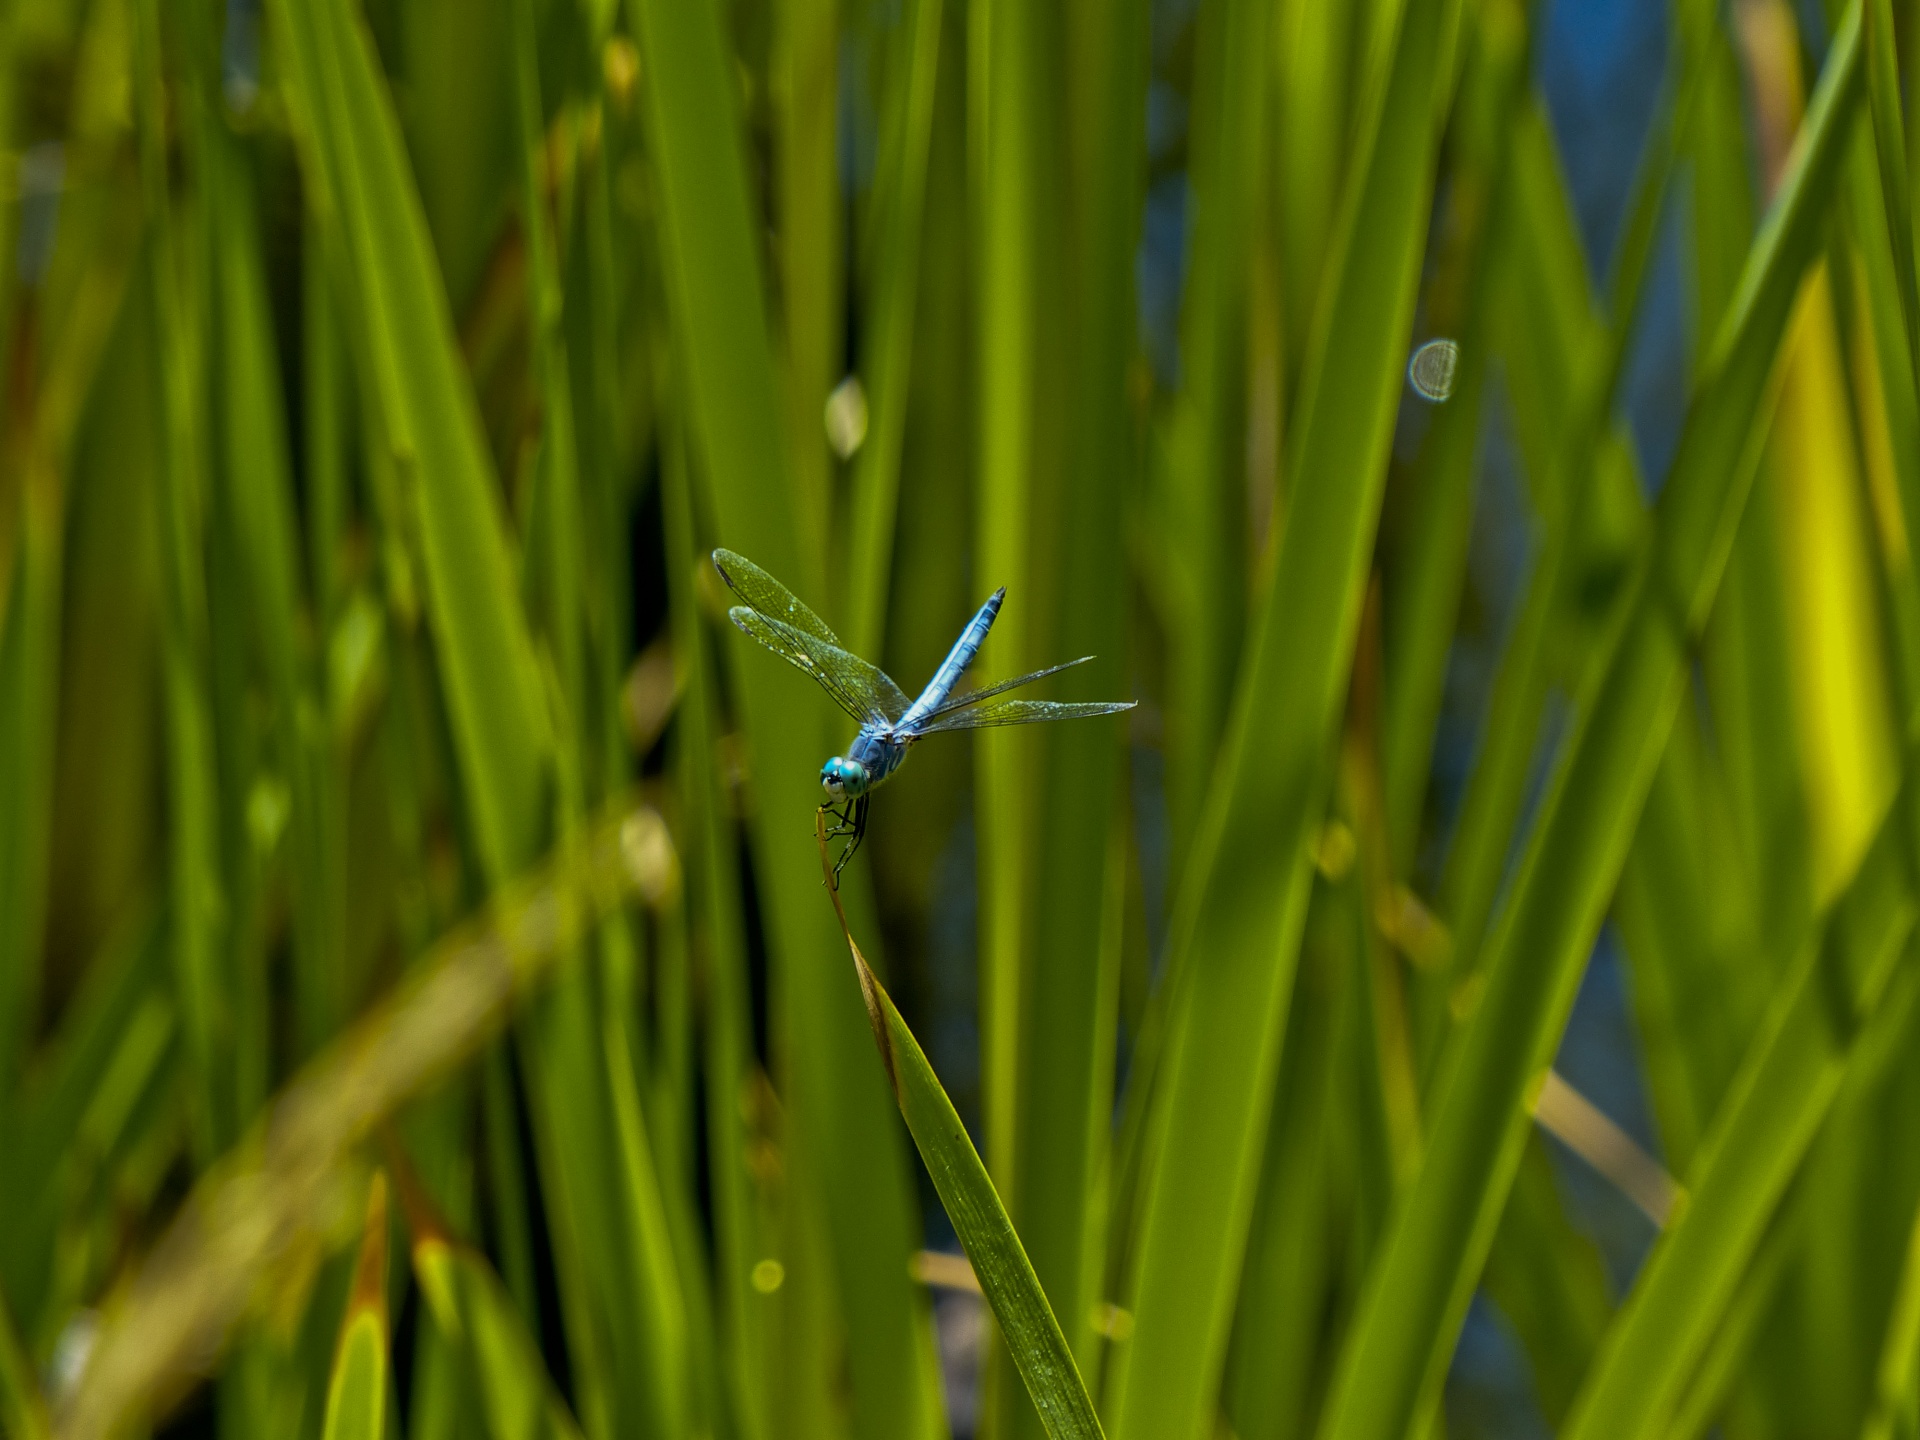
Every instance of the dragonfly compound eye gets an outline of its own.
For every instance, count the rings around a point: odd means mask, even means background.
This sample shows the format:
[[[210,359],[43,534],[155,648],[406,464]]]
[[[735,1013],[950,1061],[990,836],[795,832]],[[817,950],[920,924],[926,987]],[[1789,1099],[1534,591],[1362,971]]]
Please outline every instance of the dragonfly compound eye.
[[[868,773],[865,766],[852,760],[836,757],[827,761],[823,766],[820,777],[824,789],[835,800],[857,798],[864,794],[868,786]]]

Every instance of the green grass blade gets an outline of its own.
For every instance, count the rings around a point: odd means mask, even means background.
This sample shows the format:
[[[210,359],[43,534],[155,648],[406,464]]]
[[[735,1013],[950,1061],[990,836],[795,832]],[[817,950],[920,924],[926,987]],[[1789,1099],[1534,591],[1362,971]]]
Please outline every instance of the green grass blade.
[[[1309,917],[1263,1161],[1264,1174],[1252,1218],[1222,1405],[1242,1440],[1265,1440],[1308,1433],[1315,1401],[1315,1368],[1323,1346],[1319,1322],[1338,1283],[1340,1263],[1332,1237],[1337,1231],[1340,1182],[1336,1174],[1335,1055],[1332,1034],[1341,1000],[1343,948],[1322,942],[1319,933],[1331,927],[1333,908],[1322,904]]]
[[[1102,1293],[1106,1208],[1102,1182],[1111,1135],[1116,1017],[1128,811],[1119,801],[1126,722],[1103,720],[1051,727],[1037,737],[1032,892],[1025,975],[1011,1211],[1073,1350],[1089,1376],[1098,1355],[1092,1321]],[[1064,693],[1105,697],[1126,694],[1126,593],[1122,520],[1129,480],[1141,463],[1126,399],[1134,329],[1133,268],[1140,222],[1149,20],[1147,5],[1088,5],[1069,15],[1066,101],[1058,111],[1067,128],[1073,227],[1061,225],[1038,241],[1056,264],[1073,242],[1081,270],[1060,301],[1076,317],[1071,386],[1059,402],[1067,408],[1058,513],[1077,518],[1033,557],[1031,602],[1052,620],[1043,630],[1048,656],[1096,656]],[[1016,1386],[997,1388],[1007,1436],[1039,1435],[1040,1419]],[[1047,525],[1047,497],[1027,499],[1038,527]]]
[[[1250,282],[1266,167],[1264,119],[1273,80],[1271,29],[1277,7],[1254,0],[1227,0],[1196,10],[1191,169],[1192,236],[1180,331],[1181,386],[1166,417],[1164,452],[1153,452],[1148,501],[1158,543],[1151,548],[1147,578],[1168,637],[1168,794],[1171,855],[1183,858],[1191,847],[1226,733],[1247,618],[1248,568],[1254,547],[1245,536],[1249,500],[1244,431],[1247,419]],[[1323,136],[1334,124],[1304,107],[1293,118]],[[1325,25],[1342,26],[1342,17],[1328,15]]]
[[[871,416],[868,435],[854,462],[847,552],[850,577],[843,630],[855,654],[880,655],[892,568],[911,377],[927,182],[944,10],[943,0],[913,0],[903,19],[881,146],[893,165],[878,181],[864,247],[864,294],[873,318],[864,375]]]
[[[17,1440],[50,1440],[52,1430],[46,1402],[40,1391],[31,1361],[23,1346],[12,1316],[0,1302],[0,1427]]]
[[[1587,1235],[1575,1227],[1561,1201],[1561,1183],[1543,1137],[1537,1129],[1531,1137],[1481,1283],[1485,1292],[1515,1329],[1532,1368],[1533,1383],[1548,1426],[1562,1425],[1613,1312],[1608,1279],[1600,1254]]]
[[[1510,242],[1514,182],[1508,174],[1516,114],[1524,95],[1527,31],[1504,9],[1489,6],[1480,12],[1457,106],[1462,137],[1452,179],[1459,215],[1438,270],[1454,282],[1433,303],[1433,327],[1461,343],[1459,370],[1452,395],[1434,416],[1405,505],[1383,538],[1383,652],[1387,674],[1380,741],[1383,796],[1392,876],[1403,879],[1411,873],[1426,796],[1450,648],[1458,621],[1475,509],[1474,483],[1484,418],[1483,391],[1498,287],[1491,282]]]
[[[1819,223],[1839,171],[1860,74],[1857,5],[1835,40],[1795,158],[1715,346],[1712,370],[1694,405],[1660,503],[1655,538],[1627,625],[1558,770],[1490,952],[1485,990],[1443,1073],[1426,1156],[1374,1272],[1342,1358],[1323,1433],[1366,1440],[1402,1435],[1435,1395],[1520,1156],[1526,1126],[1525,1091],[1552,1056],[1682,692],[1685,636],[1698,632],[1710,607],[1746,496],[1773,362],[1801,277],[1815,257]]]
[[[1708,10],[1697,5],[1676,12],[1667,96],[1656,113],[1614,249],[1606,325],[1571,359],[1572,398],[1562,427],[1553,434],[1545,471],[1535,480],[1544,502],[1546,535],[1500,663],[1485,728],[1443,880],[1443,907],[1453,932],[1456,965],[1475,967],[1513,847],[1513,830],[1522,812],[1550,686],[1559,677],[1576,694],[1584,690],[1581,667],[1598,627],[1567,635],[1567,621],[1595,574],[1617,568],[1622,526],[1614,518],[1637,516],[1640,492],[1630,461],[1631,449],[1613,439],[1613,418],[1660,214],[1700,92],[1709,50],[1696,33]],[[1557,163],[1523,165],[1518,183],[1550,191],[1560,189]],[[1560,295],[1572,334],[1585,307],[1584,283],[1579,297]],[[1555,204],[1557,195],[1531,194],[1523,202],[1534,214]],[[1560,275],[1581,274],[1577,255],[1557,266]],[[1520,265],[1539,263],[1523,249]],[[1536,328],[1517,316],[1517,329]],[[1527,158],[1546,159],[1536,147]]]
[[[1851,378],[1857,393],[1862,456],[1879,543],[1878,554],[1884,574],[1883,596],[1892,634],[1896,707],[1908,716],[1914,711],[1920,674],[1920,596],[1907,540],[1920,516],[1920,394],[1914,386],[1913,352],[1908,345],[1896,258],[1886,217],[1890,206],[1876,184],[1874,168],[1863,153],[1856,153],[1849,167],[1850,230],[1856,242],[1851,257],[1838,247],[1833,269],[1837,298],[1841,298],[1843,330],[1851,333]],[[1890,487],[1897,506],[1885,508],[1880,497]]]
[[[204,449],[195,416],[201,339],[184,287],[184,255],[198,238],[194,212],[171,197],[165,156],[169,144],[158,6],[149,1],[135,7],[142,191],[149,217],[145,298],[151,312],[151,366],[159,392],[164,691],[169,857],[173,890],[169,913],[183,1031],[194,1094],[192,1120],[197,1163],[205,1165],[233,1138],[231,978],[222,964],[227,901],[220,845],[220,799],[209,653]]]
[[[1054,349],[1064,313],[1050,240],[1065,226],[1065,139],[1058,97],[1065,53],[1064,16],[1047,8],[997,0],[971,10],[969,20],[984,36],[982,71],[969,70],[969,97],[980,114],[974,170],[980,188],[974,361],[978,428],[972,550],[974,594],[982,597],[1003,584],[1012,596],[972,672],[982,686],[1038,666],[1044,623],[1035,543],[1039,516],[1057,490],[1064,403]],[[981,1110],[987,1156],[1000,1183],[1016,1194],[1023,996],[1037,847],[1035,785],[1040,737],[1017,726],[974,736],[976,834],[995,838],[976,852],[980,889],[979,1023],[981,1036]]]
[[[1915,1400],[1916,1366],[1920,1359],[1920,1215],[1916,1215],[1883,1337],[1876,1373],[1872,1407],[1861,1430],[1861,1440],[1895,1440],[1899,1424],[1911,1425]]]
[[[986,1169],[926,1056],[849,934],[846,942],[858,976],[874,1039],[889,1085],[943,1205],[963,1245],[1049,1440],[1104,1440],[1099,1420],[1065,1337]],[[823,875],[829,860],[822,819],[820,845]]]
[[[1912,895],[1910,790],[1899,797],[1861,869],[1786,982],[1701,1150],[1685,1211],[1643,1270],[1617,1324],[1610,1330],[1565,1433],[1582,1440],[1658,1433],[1708,1342],[1775,1206],[1837,1095],[1864,1031],[1873,1027],[1885,992],[1920,910]]]
[[[790,437],[786,450],[798,529],[807,552],[826,556],[834,493],[834,462],[824,421],[825,405],[844,368],[842,196],[838,143],[841,40],[838,0],[790,0],[771,9],[773,31],[770,84],[774,87],[778,231],[785,346],[784,395]]]
[[[386,1290],[388,1255],[386,1187],[384,1177],[376,1171],[370,1188],[362,1243],[329,1381],[322,1440],[381,1440],[387,1419],[390,1376]]]
[[[737,705],[752,752],[756,871],[781,1013],[795,1144],[808,1152],[800,1172],[817,1185],[846,1333],[855,1432],[867,1440],[903,1440],[937,1427],[924,1303],[911,1287],[905,1263],[920,1242],[905,1162],[884,1088],[860,1055],[861,1009],[824,907],[811,851],[796,830],[821,801],[816,779],[821,760],[846,742],[827,722],[827,703],[814,688],[730,635]],[[676,392],[693,472],[708,485],[720,542],[746,554],[809,602],[826,593],[824,557],[806,550],[795,511],[756,250],[759,226],[752,214],[720,8],[704,0],[631,0],[629,11],[646,68],[645,117],[658,186],[657,228],[677,363]]]
[[[427,605],[476,850],[490,883],[504,881],[532,858],[547,827],[549,730],[546,702],[518,598],[503,506],[396,118],[365,27],[344,5],[310,0],[277,0],[269,7],[299,106],[306,160],[344,238],[369,368],[365,389],[403,498],[404,532],[416,538],[425,573]]]
[[[340,806],[333,751],[321,714],[311,650],[301,630],[303,591],[293,478],[252,177],[238,144],[219,121],[208,116],[196,129],[196,147],[207,177],[213,271],[211,362],[220,400],[215,412],[215,500],[240,562],[238,590],[247,622],[248,656],[257,656],[268,674],[275,709],[271,757],[290,783],[289,852],[292,863],[297,1031],[305,1054],[337,1030],[345,1015],[343,857],[339,842]]]
[[[1697,1440],[1728,1408],[1729,1396],[1742,1379],[1741,1366],[1748,1360],[1756,1335],[1777,1308],[1778,1297],[1791,1262],[1799,1252],[1809,1209],[1802,1196],[1791,1196],[1770,1225],[1728,1305],[1717,1332],[1688,1385],[1669,1431],[1678,1440]]]
[[[676,663],[687,676],[676,737],[675,766],[679,780],[693,922],[704,942],[707,1003],[702,1019],[707,1133],[713,1206],[715,1288],[723,1364],[734,1398],[735,1422],[745,1440],[761,1440],[768,1432],[772,1390],[767,1378],[772,1362],[765,1301],[752,1282],[753,1267],[766,1256],[746,1162],[749,1138],[745,1121],[753,1053],[747,951],[735,857],[738,838],[727,819],[711,757],[716,741],[717,704],[712,654],[693,593],[699,568],[709,563],[694,539],[690,485],[683,450],[670,438],[662,476],[670,614]]]
[[[580,1432],[547,1371],[537,1341],[499,1279],[481,1256],[451,1238],[418,1196],[403,1190],[412,1237],[412,1266],[440,1331],[459,1338],[465,1349],[470,1380],[482,1397],[481,1420],[494,1440],[578,1440]]]
[[[1697,718],[1684,714],[1678,719],[1652,785],[1613,907],[1630,966],[1631,996],[1655,1116],[1668,1168],[1685,1175],[1767,1003],[1772,966],[1755,966],[1756,956],[1771,959],[1798,936],[1761,938],[1757,898],[1741,880],[1748,873],[1706,737]],[[1763,968],[1757,979],[1741,973]]]
[[[1891,0],[1866,0],[1862,15],[1862,42],[1865,49],[1866,84],[1887,234],[1891,248],[1896,289],[1914,374],[1920,374],[1920,290],[1916,287],[1914,234],[1893,14]]]
[[[1143,1192],[1133,1302],[1137,1328],[1108,1391],[1115,1432],[1126,1440],[1204,1433],[1218,1386],[1308,893],[1310,842],[1321,820],[1327,765],[1342,705],[1367,576],[1423,240],[1438,135],[1449,97],[1456,9],[1447,5],[1409,6],[1359,166],[1320,326],[1319,361],[1307,374],[1287,471],[1293,478],[1278,556],[1243,672],[1232,733],[1177,907],[1169,947],[1171,983],[1183,985],[1166,1060],[1159,1150]]]
[[[10,573],[11,591],[0,614],[0,794],[7,798],[0,805],[0,1084],[14,1084],[33,1029],[39,1003],[53,791],[53,743],[56,732],[62,542],[61,499],[53,474],[42,463],[27,470]]]

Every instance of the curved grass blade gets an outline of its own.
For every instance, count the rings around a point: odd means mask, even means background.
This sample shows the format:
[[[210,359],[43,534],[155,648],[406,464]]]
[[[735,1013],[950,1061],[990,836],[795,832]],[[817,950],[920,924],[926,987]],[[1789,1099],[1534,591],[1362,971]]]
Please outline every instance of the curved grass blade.
[[[388,1262],[386,1185],[384,1175],[376,1171],[370,1184],[361,1248],[343,1321],[329,1384],[323,1433],[324,1440],[381,1440],[388,1408],[389,1369],[386,1288]]]
[[[1050,1440],[1102,1440],[1103,1431],[1071,1350],[986,1169],[922,1049],[852,939],[832,878],[824,810],[816,814],[816,832],[824,878],[857,972],[872,1031],[893,1095],[1000,1328],[1001,1333]]]
[[[1559,768],[1490,952],[1477,1008],[1439,1076],[1429,1149],[1372,1273],[1340,1363],[1321,1434],[1372,1440],[1403,1436],[1436,1394],[1520,1158],[1528,1122],[1524,1095],[1551,1058],[1621,867],[1685,683],[1686,641],[1701,628],[1716,592],[1756,462],[1776,353],[1807,267],[1817,258],[1820,229],[1848,139],[1860,73],[1858,3],[1838,31],[1778,202],[1756,241],[1661,497],[1652,551],[1635,580],[1629,617],[1600,670],[1602,679]]]

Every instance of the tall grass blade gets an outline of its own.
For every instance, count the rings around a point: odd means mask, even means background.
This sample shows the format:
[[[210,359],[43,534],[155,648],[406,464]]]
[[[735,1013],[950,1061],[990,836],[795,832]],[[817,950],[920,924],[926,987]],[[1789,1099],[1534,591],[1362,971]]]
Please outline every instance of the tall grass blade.
[[[861,1060],[861,1010],[818,895],[811,853],[793,828],[818,805],[817,768],[845,740],[827,728],[826,703],[799,680],[734,648],[737,707],[752,748],[755,854],[785,1036],[794,1131],[829,1234],[835,1284],[846,1329],[855,1434],[877,1440],[926,1435],[936,1424],[925,1311],[907,1278],[906,1259],[920,1244],[902,1155],[883,1086]],[[658,231],[678,372],[676,392],[692,470],[708,487],[721,542],[748,555],[807,599],[824,594],[825,557],[806,549],[789,476],[750,205],[720,14],[713,4],[632,0],[629,12],[646,68],[645,118],[660,190]]]
[[[1131,1299],[1138,1326],[1108,1385],[1109,1413],[1121,1440],[1204,1433],[1219,1383],[1308,893],[1311,855],[1369,567],[1440,129],[1449,99],[1456,9],[1414,4],[1397,33],[1350,196],[1287,465],[1293,480],[1272,578],[1249,644],[1230,734],[1194,856],[1188,861],[1168,947],[1175,997],[1156,1153],[1144,1184]]]
[[[1439,1080],[1428,1151],[1373,1274],[1343,1357],[1322,1433],[1360,1439],[1401,1435],[1434,1397],[1519,1159],[1526,1123],[1522,1100],[1556,1044],[1681,695],[1685,639],[1703,624],[1724,566],[1755,461],[1754,421],[1763,414],[1770,373],[1802,277],[1815,255],[1819,217],[1836,180],[1861,76],[1857,5],[1835,39],[1788,178],[1752,254],[1736,300],[1717,337],[1711,371],[1694,404],[1658,508],[1654,539],[1630,600],[1630,617],[1554,779],[1489,954],[1486,987]]]
[[[425,578],[427,608],[476,850],[489,882],[501,883],[533,858],[546,831],[551,739],[546,705],[517,593],[501,496],[455,336],[448,302],[389,97],[363,24],[342,4],[308,0],[276,0],[269,6],[299,108],[305,162],[343,238],[365,348],[367,408],[397,482],[401,532],[417,545]]]

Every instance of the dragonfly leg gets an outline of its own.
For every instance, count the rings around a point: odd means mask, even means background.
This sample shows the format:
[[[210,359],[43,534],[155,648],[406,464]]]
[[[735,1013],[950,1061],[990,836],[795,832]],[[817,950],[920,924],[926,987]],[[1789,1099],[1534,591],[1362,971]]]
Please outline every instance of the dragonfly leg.
[[[863,840],[867,817],[868,797],[863,796],[851,804],[851,817],[846,828],[831,832],[837,834],[850,834],[851,838],[834,865],[833,872],[834,886],[837,890],[841,873]]]

